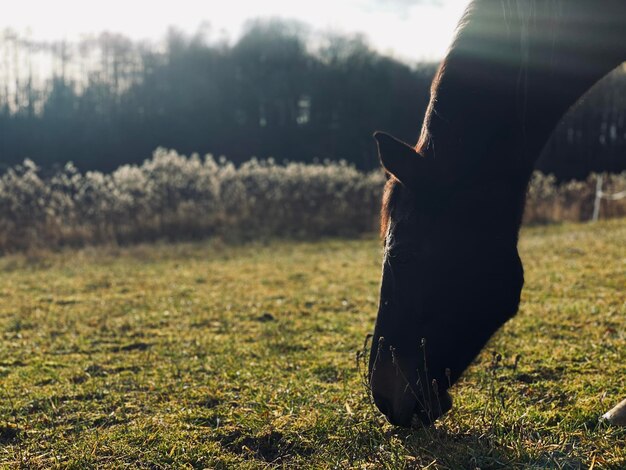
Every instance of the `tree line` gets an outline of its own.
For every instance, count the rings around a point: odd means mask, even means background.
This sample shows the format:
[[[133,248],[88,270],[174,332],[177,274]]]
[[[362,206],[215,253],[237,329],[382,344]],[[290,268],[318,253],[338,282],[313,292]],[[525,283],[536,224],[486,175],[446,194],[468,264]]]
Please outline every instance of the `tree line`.
[[[205,28],[189,35],[171,29],[160,44],[150,44],[107,33],[77,42],[35,42],[7,30],[0,34],[0,171],[29,158],[44,168],[56,168],[72,160],[79,169],[109,172],[123,164],[142,162],[158,146],[174,148],[183,153],[210,153],[240,164],[253,156],[288,161],[344,160],[366,171],[379,165],[371,135],[377,129],[387,130],[410,142],[416,142],[437,64],[410,65],[373,51],[363,37],[313,33],[301,23],[272,20],[252,22],[237,42],[210,40]],[[560,179],[583,178],[592,171],[618,172],[626,169],[626,74],[622,68],[609,76],[561,123],[538,165],[542,171],[556,174]]]

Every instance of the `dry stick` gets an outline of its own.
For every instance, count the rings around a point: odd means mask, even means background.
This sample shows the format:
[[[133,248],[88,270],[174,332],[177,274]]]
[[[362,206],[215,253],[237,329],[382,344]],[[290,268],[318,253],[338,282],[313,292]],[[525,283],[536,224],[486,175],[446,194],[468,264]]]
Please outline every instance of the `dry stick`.
[[[429,409],[424,411],[426,411],[429,418],[431,418],[432,408],[432,400],[429,391],[428,391],[429,383],[428,371],[426,353],[426,338],[421,338],[421,347],[423,354],[424,372],[426,383],[426,392],[428,392]],[[425,387],[422,387],[423,392]],[[419,370],[418,372],[418,378],[419,376]]]
[[[367,376],[365,365],[368,360],[367,353],[369,340],[374,336],[371,334],[367,334],[365,338],[362,350],[356,352],[356,360],[357,370],[361,376],[361,378],[366,389],[371,391],[371,387],[369,378]],[[363,361],[363,365],[364,369],[361,371],[361,361]],[[375,360],[375,362],[378,358],[378,355]]]
[[[443,410],[441,404],[441,402],[439,396],[438,384],[436,379],[432,379],[432,386],[437,402],[439,414],[439,416],[443,415]]]
[[[406,383],[405,391],[409,390],[418,403],[424,411],[427,411],[424,403],[420,399],[413,388],[410,382],[402,370],[395,357],[395,348],[392,346],[390,346],[390,351],[392,355],[392,363],[396,366],[396,371]],[[419,380],[419,374],[417,383],[421,383]],[[421,391],[424,391],[423,386]]]
[[[374,403],[371,391],[371,386],[370,382],[371,378],[367,374],[367,362],[369,361],[369,357],[367,353],[369,340],[374,336],[372,334],[368,334],[365,339],[362,351],[357,351],[356,359],[357,365],[357,371],[361,376],[362,382],[366,390],[366,394],[368,398],[368,401],[370,406],[375,413],[376,410],[375,403]],[[374,366],[378,359],[378,351],[374,362]],[[361,367],[361,360],[363,364]]]

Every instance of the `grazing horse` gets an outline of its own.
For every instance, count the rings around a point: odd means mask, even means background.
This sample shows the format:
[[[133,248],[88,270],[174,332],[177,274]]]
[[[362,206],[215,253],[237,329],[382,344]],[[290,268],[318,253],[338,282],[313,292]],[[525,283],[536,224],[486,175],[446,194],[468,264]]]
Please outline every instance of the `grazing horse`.
[[[535,162],[559,119],[592,85],[626,60],[626,0],[473,0],[463,16],[455,38],[433,82],[430,99],[418,144],[412,147],[384,133],[375,133],[381,162],[389,177],[384,192],[381,224],[384,241],[384,255],[379,307],[369,362],[369,379],[374,402],[391,423],[402,426],[432,422],[453,406],[448,390],[458,379],[495,331],[517,312],[523,283],[523,268],[516,248],[527,186]]]

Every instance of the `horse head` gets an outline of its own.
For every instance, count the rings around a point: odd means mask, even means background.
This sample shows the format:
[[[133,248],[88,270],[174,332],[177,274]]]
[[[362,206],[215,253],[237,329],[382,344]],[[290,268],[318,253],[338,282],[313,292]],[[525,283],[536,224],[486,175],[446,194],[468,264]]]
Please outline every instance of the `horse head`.
[[[384,249],[379,308],[369,361],[369,379],[375,403],[393,424],[408,426],[417,419],[428,424],[451,408],[449,390],[496,330],[517,311],[523,280],[521,263],[516,249],[519,212],[510,209],[512,201],[519,200],[519,190],[512,181],[494,180],[478,177],[472,183],[454,187],[438,183],[436,165],[407,145],[385,134],[377,133],[380,159],[389,176],[385,191],[382,220]]]

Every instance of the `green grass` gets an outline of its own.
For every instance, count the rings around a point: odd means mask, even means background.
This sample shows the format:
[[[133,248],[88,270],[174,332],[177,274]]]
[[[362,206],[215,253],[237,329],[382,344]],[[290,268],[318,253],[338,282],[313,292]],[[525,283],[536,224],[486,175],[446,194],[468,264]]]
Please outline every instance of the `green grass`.
[[[521,312],[496,335],[453,391],[455,409],[432,430],[408,431],[389,426],[370,403],[354,358],[374,324],[380,271],[380,246],[376,239],[314,243],[281,242],[240,247],[223,246],[216,242],[96,249],[0,258],[0,463],[6,467],[61,468],[271,468],[483,468],[624,468],[626,464],[626,431],[598,424],[598,417],[626,396],[625,349],[626,223],[626,219],[590,225],[568,225],[525,229],[520,248],[527,272]]]

